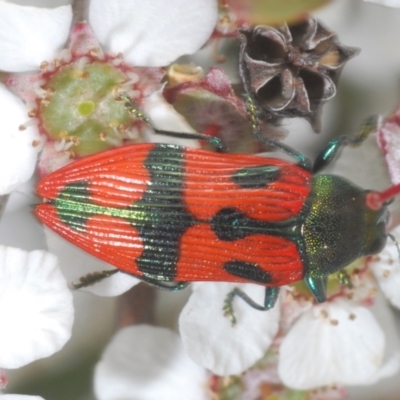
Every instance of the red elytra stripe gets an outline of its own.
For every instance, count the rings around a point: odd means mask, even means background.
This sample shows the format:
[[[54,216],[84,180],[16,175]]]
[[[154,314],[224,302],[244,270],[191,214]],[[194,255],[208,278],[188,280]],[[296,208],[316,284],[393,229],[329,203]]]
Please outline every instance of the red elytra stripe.
[[[224,264],[228,262],[238,260],[251,263],[256,263],[265,271],[273,275],[271,285],[279,286],[303,279],[303,266],[296,246],[293,242],[277,236],[253,235],[233,241],[223,241],[219,240],[208,224],[194,225],[187,230],[181,240],[180,249],[180,255],[177,265],[177,272],[176,281],[213,281],[236,282],[252,282],[248,280],[236,277],[223,269]]]
[[[231,207],[241,211],[250,218],[266,221],[282,221],[298,215],[302,209],[311,191],[311,173],[291,163],[277,159],[243,155],[220,154],[192,149],[186,149],[185,154],[186,162],[185,169],[186,173],[184,184],[184,200],[189,212],[195,215],[197,219],[204,221],[209,220],[222,208]],[[276,181],[272,182],[263,188],[244,188],[234,183],[231,178],[233,174],[244,167],[259,166],[267,166],[273,165],[280,168],[280,178]]]
[[[120,269],[127,272],[140,277],[143,274],[138,270],[135,260],[143,253],[143,243],[137,230],[132,227],[128,222],[122,219],[114,217],[102,215],[97,215],[87,219],[85,232],[80,232],[71,228],[60,221],[56,208],[50,204],[43,203],[36,207],[35,213],[42,222],[70,242],[96,257],[111,264]]]
[[[60,192],[68,184],[80,182],[85,182],[89,184],[90,191],[92,195],[90,201],[95,204],[112,207],[125,207],[140,199],[147,187],[150,180],[150,175],[144,164],[150,150],[154,149],[154,144],[137,145],[126,146],[97,154],[74,162],[58,170],[41,180],[37,187],[37,192],[39,196],[48,199],[54,199],[58,197]]]

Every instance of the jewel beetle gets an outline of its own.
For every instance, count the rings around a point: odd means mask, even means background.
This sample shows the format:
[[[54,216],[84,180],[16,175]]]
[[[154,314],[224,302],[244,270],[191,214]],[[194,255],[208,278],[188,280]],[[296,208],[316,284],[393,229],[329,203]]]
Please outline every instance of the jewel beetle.
[[[39,182],[36,192],[45,200],[35,208],[35,215],[46,225],[69,241],[91,254],[115,266],[119,270],[162,288],[178,290],[195,281],[251,282],[266,286],[264,305],[257,304],[237,288],[231,293],[226,308],[229,313],[232,299],[236,294],[256,309],[269,309],[275,304],[280,286],[304,279],[318,303],[325,302],[327,277],[345,267],[358,258],[379,253],[387,243],[388,199],[400,191],[396,186],[382,193],[367,191],[339,176],[326,174],[315,174],[331,161],[343,146],[361,140],[343,136],[330,142],[313,165],[301,154],[280,143],[260,136],[254,110],[251,114],[255,135],[268,144],[292,155],[298,162],[294,163],[277,158],[223,153],[223,146],[217,139],[198,134],[180,134],[155,130],[160,133],[205,139],[216,144],[218,152],[165,144],[136,144],[113,149],[78,160],[52,173]],[[127,106],[137,113],[133,104],[128,101]]]

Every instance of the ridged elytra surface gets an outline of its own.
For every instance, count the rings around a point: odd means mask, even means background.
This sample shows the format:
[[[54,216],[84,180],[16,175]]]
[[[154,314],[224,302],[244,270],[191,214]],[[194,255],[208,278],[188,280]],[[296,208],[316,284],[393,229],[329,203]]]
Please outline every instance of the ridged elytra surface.
[[[272,285],[283,285],[303,278],[302,243],[300,229],[302,212],[311,190],[311,173],[291,163],[277,159],[254,156],[224,154],[163,144],[143,144],[122,147],[79,160],[46,177],[38,186],[38,195],[48,200],[37,207],[35,212],[41,221],[65,238],[86,251],[124,271],[139,277],[144,276],[163,281],[211,281],[254,282]]]

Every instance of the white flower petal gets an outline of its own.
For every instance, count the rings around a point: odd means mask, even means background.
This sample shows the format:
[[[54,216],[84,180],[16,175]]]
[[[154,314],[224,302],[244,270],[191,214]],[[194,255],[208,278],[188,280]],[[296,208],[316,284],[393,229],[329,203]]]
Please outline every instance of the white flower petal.
[[[256,362],[265,354],[278,330],[278,326],[280,311],[277,305],[269,311],[259,311],[252,308],[240,298],[235,298],[233,305],[237,323],[233,326],[228,318],[223,316],[223,309],[224,301],[228,293],[235,287],[242,289],[257,303],[263,304],[265,288],[261,286],[247,284],[211,283],[193,284],[194,291],[180,316],[180,331],[185,348],[191,358],[198,364],[210,370],[214,373],[223,376],[241,373]]]
[[[392,377],[399,371],[400,367],[400,353],[398,352],[397,352],[391,356],[382,366],[378,371],[371,379],[371,380],[367,382],[368,386],[378,382],[379,381],[386,378]]]
[[[378,138],[380,147],[381,147],[386,159],[387,165],[391,179],[394,184],[400,183],[400,127],[399,125],[400,109],[397,109],[395,113],[383,124],[379,131]]]
[[[400,340],[398,326],[398,319],[384,297],[382,293],[378,293],[375,299],[374,305],[370,308],[378,322],[380,326],[384,328],[386,341],[385,354],[381,368],[377,372],[366,385],[348,387],[349,394],[349,398],[354,399],[371,400],[390,399],[393,393],[400,393],[399,368],[399,358]]]
[[[205,392],[205,385],[207,377],[206,371],[194,364],[186,355],[178,335],[169,330],[145,325],[137,325],[122,329],[117,333],[102,355],[102,360],[96,365],[94,387],[97,400],[117,400],[121,399],[152,400],[156,399],[169,400],[204,400],[208,398]]]
[[[0,368],[17,368],[37,359],[46,357],[61,349],[70,338],[74,312],[72,302],[72,296],[58,267],[58,260],[53,254],[38,250],[28,253],[22,250],[4,246],[0,246],[0,307],[3,324],[0,333]]]
[[[67,241],[46,227],[45,232],[49,251],[57,255],[60,260],[60,266],[68,280],[77,283],[79,278],[91,273],[106,270],[112,270],[116,268],[111,265],[98,259]],[[141,281],[139,279],[127,274],[121,273],[117,273],[93,285],[79,290],[90,292],[100,296],[117,296],[127,291]]]
[[[0,30],[1,34],[0,49],[0,69],[11,72],[21,72],[31,70],[38,69],[42,61],[51,60],[56,56],[56,52],[60,50],[67,40],[72,20],[72,11],[71,6],[63,6],[51,9],[39,8],[18,5],[4,2],[0,2]]]
[[[369,264],[370,267],[375,276],[382,291],[387,298],[395,307],[400,308],[400,265],[399,254],[396,246],[389,238],[386,245],[380,254],[372,258]],[[400,227],[398,227],[391,232],[399,241],[400,238]]]
[[[368,384],[374,377],[381,366],[384,353],[385,341],[384,333],[371,312],[367,308],[343,301],[337,301],[313,307],[313,309],[302,315],[282,341],[280,349],[280,357],[278,367],[278,371],[283,383],[289,387],[301,390],[307,390],[322,386],[328,386],[333,384],[354,385]]]
[[[209,38],[215,26],[217,19],[217,2],[213,0],[154,0],[148,1],[138,0],[122,1],[96,0],[90,2],[89,15],[89,21],[97,37],[107,51],[117,53],[121,52],[127,61],[137,66],[161,66],[166,65],[182,55],[190,54],[198,50]]]
[[[20,184],[28,180],[32,176],[35,166],[37,158],[37,151],[32,144],[33,140],[37,139],[37,134],[35,128],[29,127],[22,131],[19,130],[19,126],[25,122],[28,118],[26,108],[20,100],[9,92],[4,86],[0,84],[0,110],[8,110],[2,113],[0,137],[0,195],[8,193]]]

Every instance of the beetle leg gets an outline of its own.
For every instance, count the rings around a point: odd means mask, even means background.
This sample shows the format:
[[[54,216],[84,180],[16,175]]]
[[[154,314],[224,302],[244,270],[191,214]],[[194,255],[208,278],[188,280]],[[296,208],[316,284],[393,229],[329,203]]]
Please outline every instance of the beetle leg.
[[[266,286],[265,291],[264,306],[257,303],[252,299],[244,292],[240,288],[235,288],[227,294],[225,299],[223,308],[224,314],[231,321],[232,325],[235,325],[237,321],[235,315],[234,316],[233,301],[235,296],[239,297],[247,303],[251,307],[260,311],[266,311],[274,307],[279,293],[279,287],[272,287]]]
[[[280,287],[268,287],[268,285],[265,289],[264,307],[265,307],[266,310],[270,309],[274,307],[278,297],[280,289]]]
[[[304,278],[308,286],[318,303],[321,303],[326,301],[326,289],[328,276],[318,277],[307,276]]]
[[[89,273],[79,279],[79,283],[73,283],[72,285],[74,289],[79,289],[96,284],[102,280],[111,276],[118,272],[125,273],[117,269],[112,270],[105,270],[97,272]],[[136,277],[141,280],[151,285],[164,290],[175,291],[180,290],[185,288],[190,284],[187,282],[175,282],[167,283],[163,281],[159,281],[151,278],[129,274]]]
[[[341,269],[337,274],[338,278],[340,283],[350,289],[354,288],[353,287],[351,277],[348,272],[344,269]]]
[[[311,161],[304,155],[291,147],[273,139],[265,137],[260,130],[258,116],[259,112],[253,97],[249,93],[245,95],[247,109],[247,113],[250,115],[250,120],[253,133],[256,138],[267,145],[283,152],[298,160],[300,166],[309,171],[311,171],[312,165]]]
[[[88,273],[88,274],[79,278],[79,283],[72,283],[73,288],[75,289],[79,289],[93,285],[101,281],[102,280],[111,276],[119,271],[118,269],[114,269],[112,270],[105,270],[97,272]]]
[[[177,291],[185,288],[191,283],[189,282],[176,282],[160,281],[156,279],[153,279],[148,277],[140,276],[139,279],[153,286],[163,290],[173,291]]]
[[[177,138],[188,139],[200,140],[205,141],[211,144],[215,147],[218,152],[228,152],[226,147],[219,138],[203,134],[197,133],[189,133],[170,131],[161,130],[153,127],[155,133]]]
[[[318,172],[324,168],[332,162],[337,156],[341,149],[345,146],[349,145],[356,146],[361,144],[371,133],[376,132],[379,126],[380,122],[380,116],[372,116],[365,120],[360,128],[354,135],[349,135],[341,136],[330,141],[328,144],[320,153],[316,158],[313,165],[312,170],[314,173]]]
[[[134,100],[125,94],[121,94],[118,98],[126,102],[124,104],[129,113],[148,124],[153,129],[155,133],[178,138],[200,140],[205,141],[215,146],[218,152],[225,152],[228,150],[219,138],[203,134],[197,133],[188,133],[171,131],[161,130],[154,127],[150,119],[139,107]]]

